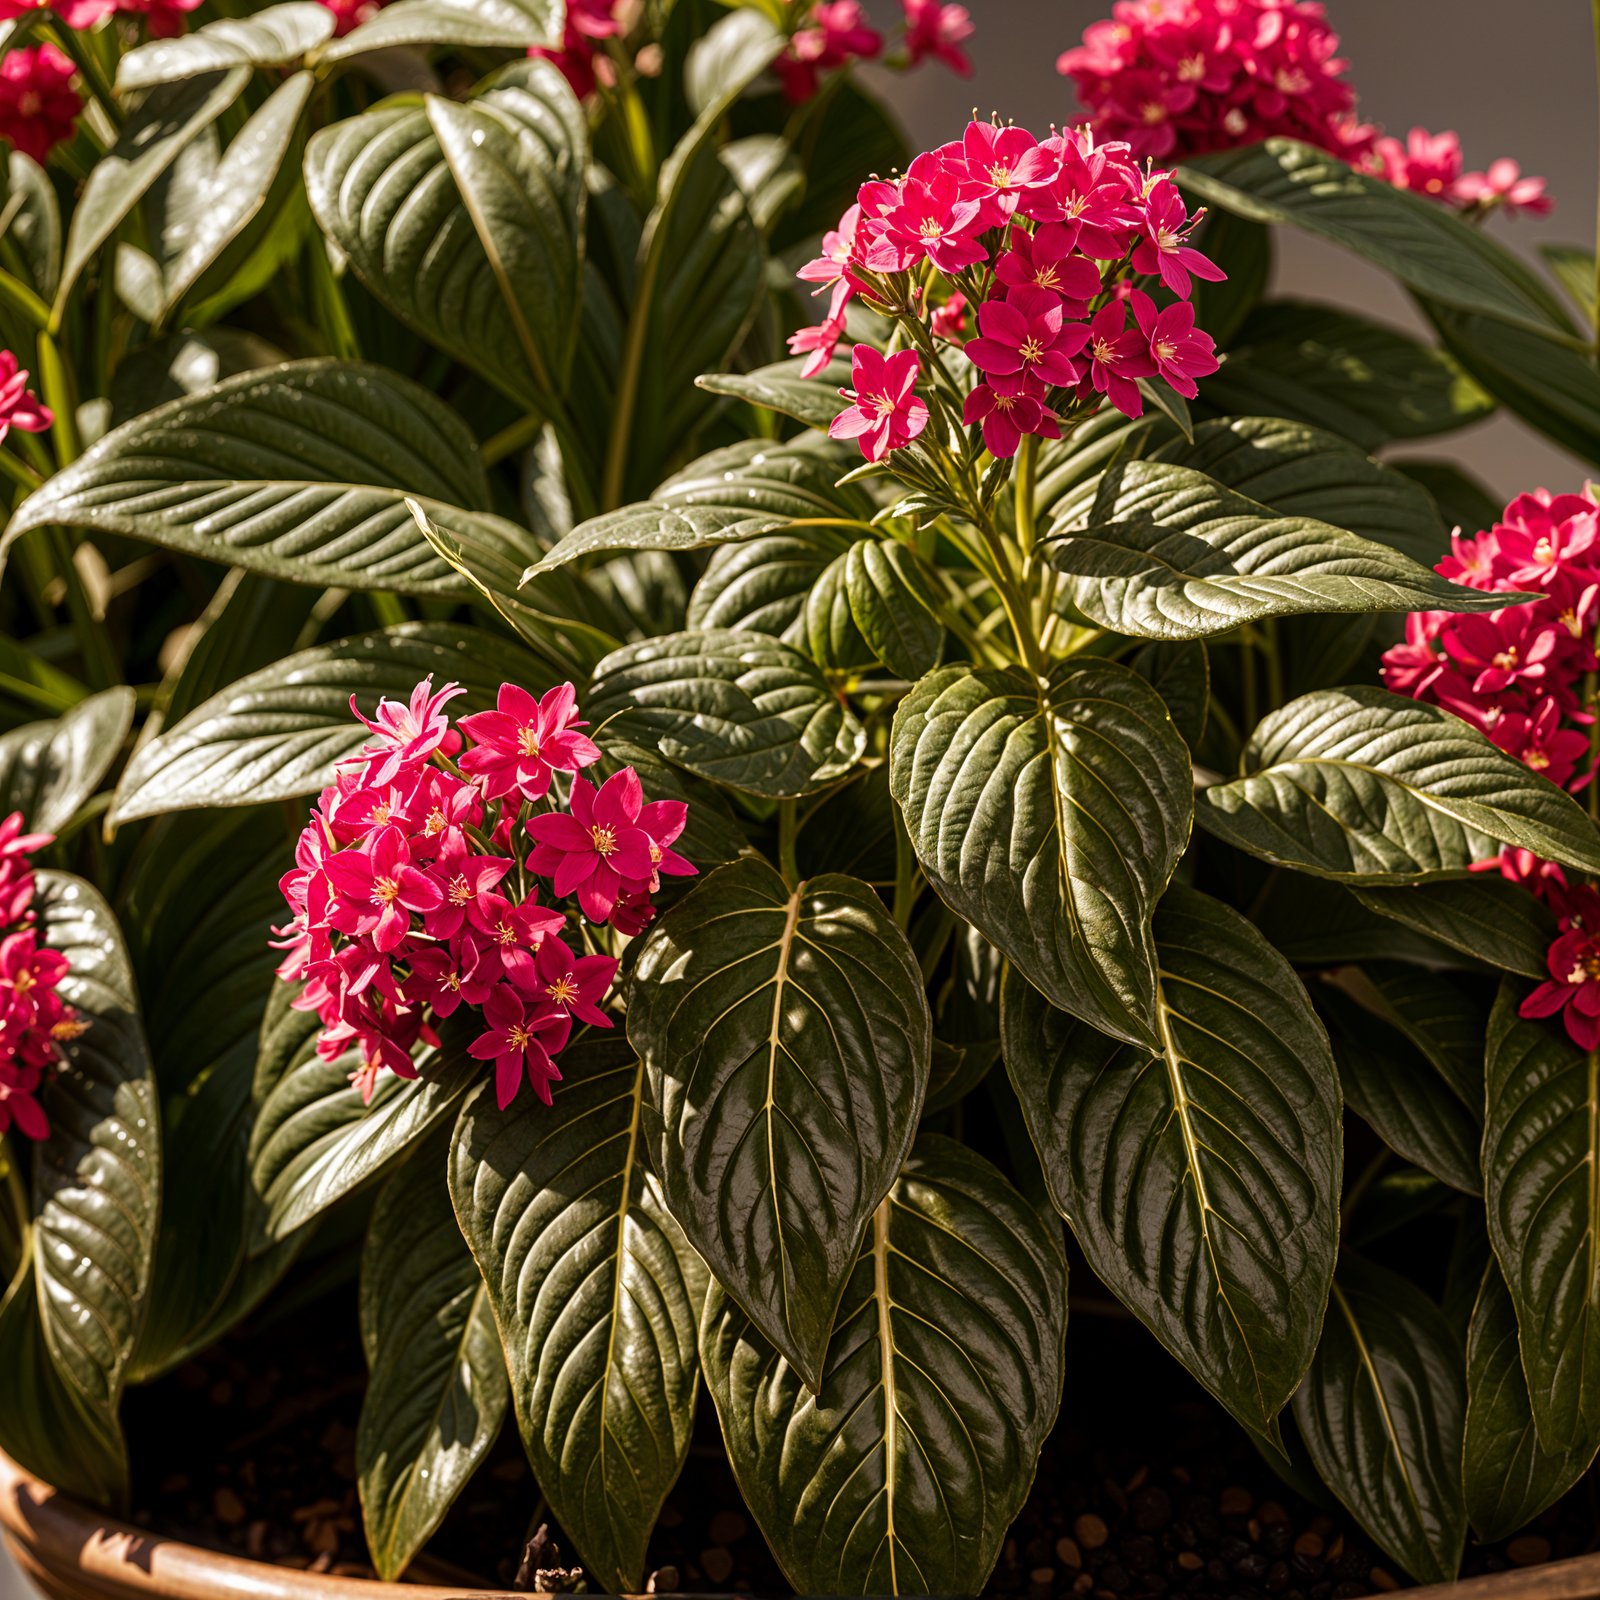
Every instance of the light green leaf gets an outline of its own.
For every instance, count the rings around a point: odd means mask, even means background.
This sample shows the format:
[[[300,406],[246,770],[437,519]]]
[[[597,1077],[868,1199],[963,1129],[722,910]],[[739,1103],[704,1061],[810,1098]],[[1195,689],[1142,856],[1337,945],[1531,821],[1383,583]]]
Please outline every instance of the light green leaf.
[[[517,645],[470,626],[441,623],[408,623],[295,653],[228,686],[140,749],[124,773],[108,820],[110,826],[171,810],[255,804],[315,793],[335,780],[336,767],[368,741],[370,731],[350,714],[351,696],[369,717],[381,696],[403,702],[422,677],[432,674],[436,691],[447,681],[459,682],[468,693],[450,706],[452,716],[493,708],[500,685],[508,680],[542,693],[541,665]]]
[[[931,1021],[916,955],[874,891],[856,879],[829,873],[790,889],[766,863],[749,857],[715,871],[654,925],[640,954],[630,995],[628,1031],[647,1071],[643,1127],[667,1205],[713,1273],[813,1388],[818,1388],[836,1306],[875,1208],[889,1189],[914,1136],[928,1077]]]
[[[614,730],[635,743],[653,744],[670,760],[704,777],[768,798],[800,797],[844,776],[860,757],[866,736],[852,712],[834,695],[816,667],[800,653],[765,635],[715,630],[677,634],[624,647],[598,664],[585,703],[585,714],[596,726],[621,711]]]
[[[1472,861],[1486,855],[1482,835],[1592,873],[1600,870],[1600,832],[1570,797],[1495,747],[1484,735],[1443,710],[1371,687],[1357,686],[1305,695],[1262,720],[1241,756],[1242,778],[1205,788],[1196,799],[1196,819],[1208,832],[1270,862],[1357,885],[1413,884],[1443,872],[1465,876]]]
[[[1535,245],[1554,275],[1581,312],[1586,322],[1593,325],[1596,315],[1596,295],[1597,287],[1595,254],[1592,248],[1566,245],[1541,240]]]
[[[1110,1033],[1154,1048],[1159,1038],[1151,915],[1189,839],[1192,801],[1191,762],[1163,701],[1142,678],[1116,664],[1075,662],[1057,667],[1043,692],[1022,670],[947,666],[921,680],[896,710],[890,748],[891,785],[924,872],[944,903],[974,923],[1048,999]]]
[[[380,1191],[363,1246],[360,1283],[361,1336],[369,1373],[356,1440],[356,1459],[368,1548],[380,1577],[394,1583],[437,1527],[499,1434],[509,1396],[506,1368],[483,1280],[452,1210],[446,1170],[451,1138],[447,1128],[420,1146]]]
[[[397,0],[343,38],[335,41],[320,53],[323,61],[337,61],[368,51],[399,46],[430,46],[448,44],[479,48],[505,47],[523,50],[532,45],[560,46],[564,11],[561,0]]]
[[[801,1594],[981,1593],[1032,1481],[1039,1450],[1054,1421],[1062,1387],[1067,1274],[1058,1236],[988,1162],[957,1142],[926,1133],[871,1219],[871,1228],[849,1275],[815,1394],[718,1284],[712,1286],[702,1327],[701,1352],[736,1478],[787,1578]]]
[[[686,620],[689,630],[727,629],[771,635],[796,648],[804,648],[806,600],[831,559],[826,547],[810,539],[789,535],[770,535],[715,549],[691,595]]]
[[[913,683],[937,666],[943,649],[944,629],[935,614],[940,602],[910,547],[895,540],[874,541],[867,538],[850,545],[844,582],[852,614],[874,656],[898,676]]]
[[[850,602],[848,584],[849,556],[848,551],[834,558],[822,571],[806,599],[804,615],[804,645],[813,660],[826,674],[853,674],[874,663],[876,656],[857,623]]]
[[[203,73],[241,66],[278,67],[297,60],[330,38],[336,21],[331,11],[310,0],[288,0],[240,19],[225,18],[207,23],[194,32],[171,39],[155,39],[124,54],[117,65],[115,88],[119,95]]]
[[[60,832],[93,793],[118,755],[131,727],[135,706],[134,690],[120,686],[83,699],[56,720],[22,725],[0,736],[0,819],[19,809],[23,815],[23,832]]]
[[[1507,604],[1506,594],[1491,595],[1450,583],[1396,551],[1305,515],[1280,515],[1189,467],[1139,459],[1111,466],[1102,478],[1088,524],[1082,529],[1051,528],[1050,564],[1066,577],[1061,596],[1104,627],[1146,638],[1203,638],[1261,618],[1304,613],[1490,609]]]
[[[1236,1418],[1257,1432],[1266,1432],[1303,1377],[1313,1353],[1336,1253],[1342,1136],[1339,1087],[1326,1036],[1291,968],[1238,913],[1192,890],[1174,886],[1163,899],[1155,919],[1162,1049],[1158,1054],[1111,1039],[1050,1005],[1011,969],[1001,987],[1003,1053],[1054,1204],[1067,1217],[1095,1272]]]
[[[591,1033],[564,1053],[552,1108],[526,1097],[502,1113],[486,1084],[465,1105],[454,1135],[450,1174],[456,1210],[478,1263],[508,1359],[518,1424],[541,1490],[596,1581],[617,1593],[637,1591],[643,1583],[646,1540],[688,1451],[697,1391],[696,1329],[708,1282],[705,1267],[683,1237],[646,1168],[639,1134],[645,1073],[627,1041]]]
[[[1295,1418],[1319,1474],[1380,1547],[1421,1583],[1449,1583],[1456,1577],[1468,1528],[1460,1465],[1466,1398],[1459,1346],[1437,1305],[1405,1278],[1347,1253],[1341,1260],[1316,1358],[1294,1402]]]
[[[742,373],[707,374],[696,377],[697,386],[713,394],[727,395],[788,416],[811,428],[825,430],[847,404],[839,395],[839,389],[851,385],[852,369],[850,359],[835,357],[814,378],[802,378],[799,373],[809,357],[800,356]]]

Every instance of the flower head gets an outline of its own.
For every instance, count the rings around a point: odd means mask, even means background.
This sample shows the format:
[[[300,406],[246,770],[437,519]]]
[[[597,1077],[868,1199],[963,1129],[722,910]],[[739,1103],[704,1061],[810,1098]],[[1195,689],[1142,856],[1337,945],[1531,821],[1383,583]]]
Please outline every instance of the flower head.
[[[1129,298],[1140,333],[1148,343],[1149,355],[1157,374],[1179,393],[1190,399],[1197,397],[1198,389],[1195,379],[1217,371],[1219,366],[1212,337],[1196,326],[1193,305],[1179,301],[1157,313],[1153,300],[1135,289]]]
[[[902,0],[906,23],[905,43],[910,65],[915,66],[928,56],[935,57],[963,77],[971,77],[973,64],[959,45],[975,31],[965,7],[936,0]]]
[[[553,892],[559,900],[575,893],[585,914],[594,922],[605,922],[615,905],[624,880],[649,882],[655,870],[649,834],[639,825],[643,802],[642,788],[634,768],[625,768],[609,777],[597,791],[581,779],[573,782],[570,815],[548,815],[531,818],[527,830],[537,843],[528,863],[533,871],[553,878]]]
[[[1582,886],[1564,893],[1565,910],[1559,923],[1560,935],[1550,947],[1547,960],[1550,977],[1523,1000],[1519,1014],[1525,1018],[1542,1018],[1560,1014],[1570,1037],[1582,1050],[1600,1049],[1600,892]]]
[[[76,69],[70,58],[52,44],[47,42],[10,51],[0,61],[0,137],[8,138],[15,149],[43,164],[53,146],[73,136],[76,120],[82,109],[82,99],[71,86]]]
[[[857,344],[852,351],[852,376],[855,390],[840,390],[841,396],[854,402],[829,425],[830,438],[860,438],[863,453],[869,460],[880,461],[889,451],[903,447],[922,432],[928,421],[928,407],[913,392],[921,368],[916,352],[907,349],[887,358],[868,345]]]
[[[358,757],[371,763],[363,778],[370,785],[388,784],[406,765],[424,762],[444,741],[449,731],[449,720],[442,708],[452,699],[467,692],[453,681],[434,694],[431,674],[415,687],[407,705],[380,698],[374,722],[360,713],[353,694],[350,702],[352,714],[377,736],[358,751]]]
[[[478,713],[461,719],[461,728],[474,742],[474,748],[465,751],[458,762],[463,773],[479,778],[487,800],[515,794],[527,800],[538,800],[548,792],[554,772],[576,772],[600,759],[599,747],[575,729],[588,725],[577,718],[576,696],[570,682],[552,689],[538,700],[517,685],[503,684],[498,694],[496,711]]]
[[[486,1031],[468,1047],[473,1058],[494,1061],[497,1105],[503,1111],[513,1102],[525,1078],[546,1105],[552,1104],[551,1084],[562,1078],[553,1058],[564,1047],[570,1034],[570,1019],[564,1009],[538,1001],[530,1003],[509,984],[495,985],[482,1004]]]

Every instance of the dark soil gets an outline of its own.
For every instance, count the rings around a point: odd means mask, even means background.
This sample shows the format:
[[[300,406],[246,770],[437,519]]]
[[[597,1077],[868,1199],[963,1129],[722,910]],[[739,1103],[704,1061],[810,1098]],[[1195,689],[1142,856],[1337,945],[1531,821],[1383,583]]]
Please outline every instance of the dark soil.
[[[1009,1535],[987,1593],[1036,1600],[1070,1596],[1109,1600],[1166,1594],[1256,1600],[1345,1600],[1410,1584],[1336,1506],[1325,1509],[1297,1497],[1268,1470],[1243,1434],[1136,1322],[1112,1314],[1112,1305],[1080,1266],[1067,1345],[1068,1376],[1060,1423],[1046,1447],[1031,1495]],[[371,1578],[355,1486],[354,1435],[365,1377],[352,1287],[347,1285],[277,1323],[240,1330],[167,1379],[129,1394],[126,1413],[134,1463],[136,1522],[189,1542],[298,1568]],[[654,1589],[781,1596],[792,1593],[744,1506],[720,1446],[715,1413],[704,1398],[684,1477],[669,1497],[648,1554]],[[510,1423],[427,1549],[426,1581],[487,1587],[512,1585],[529,1535],[548,1516]],[[1560,1559],[1597,1547],[1594,1474],[1515,1539],[1490,1547],[1468,1544],[1463,1576]],[[577,1559],[554,1526],[568,1562]]]

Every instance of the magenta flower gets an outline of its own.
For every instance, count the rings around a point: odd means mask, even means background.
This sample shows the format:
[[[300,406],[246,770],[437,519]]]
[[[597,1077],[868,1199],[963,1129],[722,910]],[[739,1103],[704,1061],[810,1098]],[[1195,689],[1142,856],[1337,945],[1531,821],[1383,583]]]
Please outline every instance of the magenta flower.
[[[1178,189],[1169,180],[1161,179],[1152,188],[1146,201],[1142,238],[1134,250],[1133,265],[1137,272],[1148,275],[1159,275],[1167,287],[1181,298],[1187,299],[1192,289],[1191,274],[1210,281],[1223,281],[1227,275],[1199,251],[1185,243],[1199,217],[1189,220]]]
[[[1493,743],[1533,771],[1540,773],[1555,784],[1565,787],[1590,748],[1587,734],[1570,729],[1562,729],[1560,708],[1554,699],[1545,698],[1534,715],[1511,712],[1502,717],[1489,735]],[[1593,774],[1589,774],[1574,787],[1581,788]]]
[[[1084,324],[1068,321],[1058,299],[1035,291],[1012,291],[1016,299],[986,301],[979,309],[980,337],[970,340],[964,349],[974,364],[987,374],[1005,376],[1024,374],[1047,386],[1065,386],[1077,382],[1080,370],[1073,359],[1089,340],[1090,330]]]
[[[994,271],[998,280],[1010,288],[1029,289],[1053,294],[1062,300],[1064,317],[1077,318],[1086,314],[1088,301],[1100,293],[1102,275],[1093,262],[1076,253],[1076,230],[1055,222],[1046,222],[1032,236],[1020,229],[1011,230],[1008,249],[998,257]]]
[[[527,1005],[510,985],[501,984],[492,989],[482,1005],[488,1030],[469,1046],[469,1055],[495,1063],[497,1106],[503,1111],[513,1102],[525,1078],[546,1105],[552,1104],[551,1083],[562,1078],[552,1058],[564,1047],[570,1034],[570,1020],[562,1009],[542,1004]]]
[[[810,352],[799,373],[802,378],[811,378],[821,372],[833,358],[837,345],[844,335],[846,326],[845,308],[852,292],[850,284],[842,279],[836,283],[832,302],[827,316],[821,324],[806,326],[788,336],[787,347],[792,355]]]
[[[1001,226],[1012,216],[1026,191],[1044,185],[1054,177],[1059,163],[1051,148],[1039,145],[1032,135],[1019,127],[972,121],[965,131],[961,146],[961,166],[957,169],[963,194],[981,202],[983,226]]]
[[[1381,168],[1381,175],[1393,186],[1441,200],[1446,199],[1462,170],[1462,158],[1458,135],[1452,130],[1433,136],[1420,126],[1411,128],[1404,146],[1394,137],[1379,138],[1374,147],[1374,155]]]
[[[42,164],[55,145],[72,138],[83,101],[71,85],[77,69],[71,59],[53,44],[46,42],[9,51],[0,61],[0,136],[9,140],[14,148]],[[38,432],[53,420],[47,410],[33,402],[26,414],[41,425],[33,427],[18,418],[17,425]],[[15,357],[5,353],[11,370],[0,369],[7,394],[16,383],[19,396],[22,390],[16,374]],[[38,8],[23,6],[18,11]]]
[[[537,979],[533,957],[547,935],[557,933],[565,926],[565,917],[561,912],[539,906],[535,895],[515,906],[502,895],[492,894],[468,906],[468,916],[474,927],[484,935],[485,960],[497,956],[504,976],[519,987],[531,992]]]
[[[921,369],[916,352],[907,349],[887,358],[870,346],[858,343],[852,351],[854,390],[840,390],[840,395],[854,403],[833,420],[828,430],[831,438],[859,438],[866,459],[879,462],[892,449],[901,448],[917,437],[928,424],[928,406],[912,393]]]
[[[1493,533],[1483,533],[1476,540],[1463,538],[1458,527],[1451,536],[1452,553],[1437,564],[1435,571],[1453,582],[1486,590],[1498,588],[1501,580],[1510,569],[1510,562],[1502,563],[1497,539]]]
[[[1600,938],[1600,894],[1586,886],[1565,893],[1565,913],[1560,920],[1560,935],[1551,946],[1546,960],[1550,976],[1523,1001],[1519,1013],[1523,1018],[1544,1018],[1560,1013],[1569,1035],[1581,1050],[1600,1049]]]
[[[958,46],[974,32],[974,26],[965,7],[957,4],[945,4],[938,0],[902,0],[906,23],[905,44],[911,66],[916,66],[926,57],[933,56],[963,77],[970,77],[973,71],[972,62]]]
[[[1508,158],[1500,158],[1489,165],[1487,173],[1469,172],[1462,175],[1453,186],[1451,198],[1465,206],[1501,206],[1509,217],[1521,211],[1538,216],[1548,215],[1555,202],[1545,193],[1546,181],[1543,177],[1521,177],[1519,163]]]
[[[554,771],[575,772],[600,759],[600,750],[586,737],[573,730],[588,725],[577,720],[576,696],[569,682],[548,691],[540,701],[516,685],[503,684],[498,693],[496,711],[478,713],[461,719],[461,728],[474,742],[474,748],[464,751],[458,764],[463,772],[481,779],[486,800],[517,793],[527,800],[541,799],[548,791]]]
[[[824,287],[848,280],[856,289],[861,286],[850,277],[849,269],[853,265],[860,265],[856,250],[862,208],[859,202],[846,209],[837,229],[823,234],[821,255],[797,269],[796,276]]]
[[[962,293],[955,291],[933,313],[931,319],[931,330],[935,338],[953,344],[967,329],[968,302]]]
[[[1136,328],[1125,329],[1125,311],[1122,302],[1113,300],[1096,315],[1089,326],[1088,352],[1091,364],[1088,382],[1094,391],[1107,394],[1113,404],[1131,418],[1142,413],[1142,397],[1134,379],[1153,375],[1156,369],[1145,335]]]
[[[985,225],[979,200],[964,197],[964,186],[959,176],[945,165],[938,152],[920,154],[913,161],[901,186],[897,202],[881,215],[882,232],[866,252],[866,264],[879,271],[904,271],[925,258],[947,276],[986,258],[986,253],[976,237]]]
[[[1192,400],[1199,393],[1195,379],[1218,371],[1213,337],[1195,327],[1195,314],[1192,304],[1180,301],[1157,313],[1153,300],[1135,289],[1129,296],[1140,332],[1148,343],[1149,353],[1157,373],[1177,392]]]
[[[441,708],[452,699],[467,692],[452,681],[434,695],[431,674],[414,688],[408,706],[380,698],[374,722],[361,715],[353,694],[350,703],[352,713],[377,736],[359,750],[357,757],[380,762],[376,769],[363,774],[365,785],[377,787],[391,782],[405,765],[424,762],[442,743],[449,728],[449,719]]]
[[[54,834],[22,834],[23,814],[19,809],[0,821],[0,929],[21,920],[30,905],[35,890],[35,882],[28,855],[54,842]]]
[[[1544,677],[1561,641],[1559,629],[1533,615],[1531,607],[1517,607],[1491,613],[1457,615],[1441,634],[1440,643],[1456,665],[1472,676],[1471,685],[1474,695],[1496,694]]]
[[[0,349],[0,441],[4,438],[12,425],[26,432],[37,433],[45,431],[53,425],[55,415],[27,389],[29,372],[19,369],[15,354]]]
[[[475,854],[461,830],[453,829],[431,870],[441,889],[440,903],[425,915],[423,931],[430,939],[448,939],[457,934],[471,911],[475,927],[488,927],[494,918],[493,891],[515,864],[512,860]]]
[[[552,938],[541,944],[536,960],[535,1000],[556,1008],[593,1026],[611,1028],[615,1022],[598,1008],[609,988],[619,964],[615,958],[600,955],[575,957],[564,941]]]
[[[639,823],[643,806],[642,789],[635,769],[625,768],[609,777],[597,792],[583,780],[573,781],[570,814],[532,817],[526,827],[537,843],[527,865],[536,873],[553,878],[553,891],[558,899],[576,893],[585,915],[595,922],[605,922],[616,903],[623,880],[648,881],[655,871],[651,837]]]
[[[678,801],[654,801],[641,806],[637,823],[647,834],[652,862],[656,873],[672,875],[695,875],[697,870],[688,860],[668,848],[682,834],[687,822],[688,804]]]
[[[1044,406],[1042,385],[1032,384],[1032,393],[1024,380],[1000,378],[994,382],[977,385],[968,395],[963,412],[963,424],[981,422],[986,449],[996,458],[1009,458],[1015,455],[1024,435],[1032,434],[1047,438],[1060,437],[1057,417]]]
[[[367,844],[341,851],[327,859],[326,871],[338,898],[330,919],[335,927],[346,933],[371,935],[376,949],[385,952],[394,950],[410,929],[410,912],[425,913],[437,909],[444,896],[437,879],[413,864],[407,841],[397,826],[381,828]]]

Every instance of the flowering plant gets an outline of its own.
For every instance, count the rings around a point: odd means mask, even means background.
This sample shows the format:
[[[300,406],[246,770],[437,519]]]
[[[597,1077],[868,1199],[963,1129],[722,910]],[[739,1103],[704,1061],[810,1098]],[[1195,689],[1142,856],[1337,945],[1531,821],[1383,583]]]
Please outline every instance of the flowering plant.
[[[541,1493],[595,1589],[641,1591],[656,1517],[687,1458],[703,1378],[744,1504],[799,1592],[974,1592],[1029,1583],[1008,1542],[1070,1375],[1066,1245],[1296,1483],[1316,1474],[1396,1566],[1425,1581],[1454,1576],[1468,1536],[1509,1537],[1583,1473],[1600,1442],[1600,1282],[1589,1245],[1600,958],[1596,500],[1589,489],[1498,503],[1456,465],[1373,454],[1511,409],[1570,451],[1600,463],[1593,257],[1551,246],[1549,283],[1478,227],[1495,207],[1542,215],[1543,188],[1501,164],[1471,176],[1452,137],[1364,128],[1323,10],[1302,0],[1124,3],[1065,60],[1089,118],[1041,137],[996,117],[913,155],[854,65],[970,67],[963,7],[905,0],[892,31],[854,0],[280,5],[249,13],[96,3],[19,10],[0,52],[0,135],[11,141],[0,276],[0,968],[0,1447],[65,1491],[117,1510],[149,1445],[119,1403],[258,1318],[296,1340],[358,1316],[366,1359],[348,1559],[395,1579],[425,1547],[513,1419]],[[1293,225],[1368,257],[1416,296],[1436,340],[1270,296],[1272,230]],[[262,1491],[239,1479],[228,1539],[247,1551]],[[1456,1230],[1441,1307],[1438,1229]]]

